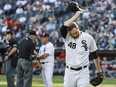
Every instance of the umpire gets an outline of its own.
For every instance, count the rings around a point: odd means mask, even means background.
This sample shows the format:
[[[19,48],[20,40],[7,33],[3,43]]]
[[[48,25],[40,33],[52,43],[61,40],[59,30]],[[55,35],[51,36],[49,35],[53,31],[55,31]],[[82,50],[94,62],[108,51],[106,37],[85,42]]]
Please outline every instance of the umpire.
[[[36,36],[36,35],[35,31],[31,30],[30,32],[29,30],[29,35],[26,39],[22,40],[19,44],[19,59],[17,65],[17,80],[16,87],[32,87],[32,82],[33,68],[32,63],[33,59],[37,56],[34,54],[35,47],[35,43],[34,43]]]
[[[14,62],[15,58],[17,61],[17,54],[16,56],[17,52],[17,42],[13,37],[13,33],[11,31],[7,31],[5,34],[6,44],[6,50],[7,48],[6,53],[4,59],[4,69],[6,76],[7,83],[7,87],[15,87],[14,82],[14,76],[16,69],[16,62]]]

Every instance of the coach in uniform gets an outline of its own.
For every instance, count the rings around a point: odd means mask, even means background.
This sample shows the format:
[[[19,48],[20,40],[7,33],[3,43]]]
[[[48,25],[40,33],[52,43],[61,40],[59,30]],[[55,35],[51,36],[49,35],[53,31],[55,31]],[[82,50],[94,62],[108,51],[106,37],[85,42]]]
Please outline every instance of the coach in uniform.
[[[34,53],[35,48],[35,44],[34,41],[36,37],[36,35],[35,31],[31,30],[30,32],[29,30],[29,35],[26,39],[22,40],[19,44],[19,59],[17,65],[17,80],[16,87],[32,87],[32,81],[33,69],[32,62],[36,56]]]
[[[44,81],[45,87],[53,87],[52,77],[53,77],[54,62],[54,47],[52,43],[51,44],[49,34],[45,33],[44,32],[41,36],[43,44],[40,48],[39,52],[39,56],[38,59],[40,62],[39,66],[42,66],[42,76]]]
[[[96,67],[97,73],[101,73],[101,69],[99,61],[99,58],[96,52],[97,48],[96,44],[92,36],[84,32],[80,31],[80,28],[74,21],[80,16],[81,12],[82,11],[77,11],[72,18],[71,18],[64,22],[65,23],[61,26],[60,31],[62,36],[64,40],[66,52],[66,66],[64,80],[64,87],[89,87],[89,66],[88,68],[89,64],[89,54],[91,53],[94,59],[93,58]]]
[[[6,31],[5,35],[6,41],[6,49],[7,47],[6,52],[6,56],[4,58],[4,69],[6,76],[7,83],[7,87],[15,87],[14,80],[14,75],[16,70],[16,66],[15,62],[12,61],[15,60],[17,57],[17,42],[13,37],[13,33],[10,31]]]

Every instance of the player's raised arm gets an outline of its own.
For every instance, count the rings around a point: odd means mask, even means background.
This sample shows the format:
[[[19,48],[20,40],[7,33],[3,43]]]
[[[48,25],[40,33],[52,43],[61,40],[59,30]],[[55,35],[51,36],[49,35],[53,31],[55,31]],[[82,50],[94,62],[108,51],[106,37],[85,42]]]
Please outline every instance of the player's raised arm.
[[[70,24],[71,26],[78,17],[79,17],[82,12],[80,11],[78,11],[74,14],[75,15],[66,21],[64,23],[61,27],[60,30],[61,34],[63,38],[66,38],[67,32],[68,34],[68,30],[70,26]]]
[[[80,15],[82,12],[81,11],[77,11],[74,15],[73,17],[68,20],[64,22],[64,26],[65,26],[69,27]]]
[[[71,18],[64,22],[60,29],[61,34],[63,38],[66,38],[68,31],[69,28],[70,30],[70,27],[80,15],[80,14],[84,12],[84,10],[80,8],[79,7],[78,3],[76,2],[72,2],[68,5],[67,9],[68,7],[68,11],[69,10],[74,13],[75,13]],[[75,24],[74,23],[74,25],[75,25]],[[78,27],[78,26],[77,25],[77,27]]]

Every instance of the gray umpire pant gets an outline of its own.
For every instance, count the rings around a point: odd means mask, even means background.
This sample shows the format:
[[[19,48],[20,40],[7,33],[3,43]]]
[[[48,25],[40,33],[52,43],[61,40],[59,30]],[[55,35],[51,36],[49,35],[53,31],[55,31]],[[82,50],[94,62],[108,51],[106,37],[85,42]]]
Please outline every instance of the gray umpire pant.
[[[16,87],[32,87],[32,80],[33,70],[32,61],[27,60],[22,58],[21,57],[18,61],[16,70],[17,72],[17,80]]]
[[[4,69],[6,77],[7,83],[7,87],[15,87],[14,80],[14,76],[16,68],[12,67],[11,64],[11,59],[7,59],[9,60],[5,60],[4,63]]]

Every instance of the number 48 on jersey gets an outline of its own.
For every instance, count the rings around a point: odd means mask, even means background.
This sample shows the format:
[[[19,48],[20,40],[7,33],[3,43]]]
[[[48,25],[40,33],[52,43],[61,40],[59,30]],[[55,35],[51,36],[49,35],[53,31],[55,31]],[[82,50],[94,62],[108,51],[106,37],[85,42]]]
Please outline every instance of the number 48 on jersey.
[[[76,43],[74,43],[70,42],[68,45],[70,48],[75,49],[76,49]]]

